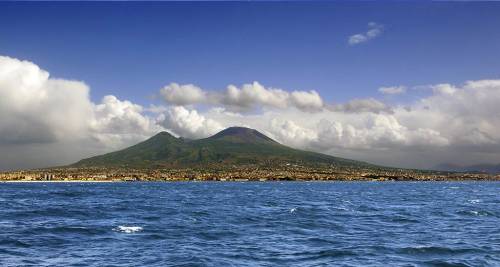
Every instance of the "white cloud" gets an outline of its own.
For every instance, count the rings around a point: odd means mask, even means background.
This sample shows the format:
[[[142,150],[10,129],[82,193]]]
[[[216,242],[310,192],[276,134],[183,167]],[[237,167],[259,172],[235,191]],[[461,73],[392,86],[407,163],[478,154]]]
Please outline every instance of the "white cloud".
[[[318,111],[322,109],[324,105],[323,102],[322,98],[320,96],[316,91],[313,90],[309,92],[303,91],[295,91],[291,93],[291,101],[298,109],[306,111]]]
[[[389,87],[380,87],[378,90],[380,93],[388,95],[393,95],[402,94],[406,92],[406,87],[404,86],[393,86]]]
[[[222,103],[228,106],[239,107],[239,108],[248,109],[253,108],[258,105],[266,107],[282,108],[286,108],[288,104],[289,93],[281,89],[271,88],[266,88],[256,81],[251,84],[244,84],[240,89],[233,85],[229,85],[226,90],[226,91],[222,96]]]
[[[348,41],[349,45],[355,45],[366,42],[377,37],[383,33],[384,26],[380,24],[374,22],[370,22],[369,24],[368,22],[368,30],[365,32],[352,35],[348,38]]]
[[[432,85],[431,88],[435,94],[447,95],[451,95],[455,93],[457,90],[457,88],[450,84],[439,84],[435,85]]]
[[[205,120],[211,119],[221,125],[243,125],[260,130],[280,142],[299,148],[304,148],[346,157],[353,156],[383,164],[416,167],[430,167],[441,161],[464,161],[475,162],[483,160],[500,160],[500,119],[498,115],[500,111],[500,80],[468,81],[463,86],[445,85],[436,85],[431,95],[410,104],[390,107],[375,99],[357,99],[312,113],[290,107],[277,110],[266,110],[258,114],[241,114],[233,113],[221,108],[213,109],[198,115],[203,116]]]
[[[192,138],[201,138],[206,137],[215,133],[223,129],[221,125],[215,121],[211,119],[207,119],[202,115],[201,115],[195,110],[189,110],[184,107],[180,106],[176,106],[168,109],[166,113],[162,114],[159,119],[159,123],[167,129],[173,133],[183,137]]]
[[[167,102],[176,105],[188,105],[202,103],[207,101],[206,94],[202,89],[192,84],[180,85],[176,83],[171,83],[160,89],[160,93],[164,98]]]
[[[92,114],[92,104],[89,99],[89,87],[82,82],[53,79],[49,78],[49,73],[41,69],[36,65],[27,61],[22,61],[12,58],[0,56],[0,143],[48,143],[57,140],[80,137],[86,133],[89,120],[87,114]]]
[[[66,147],[65,157],[60,158],[58,163],[72,163],[66,160],[77,160],[83,156],[77,153],[89,154],[112,148],[117,148],[132,144],[149,136],[159,128],[152,120],[142,114],[142,107],[127,101],[121,101],[113,96],[106,96],[100,104],[94,104],[89,97],[90,90],[84,82],[51,78],[48,72],[39,68],[36,64],[0,55],[0,151],[9,151],[9,155],[0,155],[0,169],[13,166],[28,167],[44,166],[43,162],[52,162],[50,157],[46,156],[47,152],[52,150],[61,152],[60,146]],[[8,158],[17,158],[20,162],[13,162]],[[43,154],[36,154],[29,151],[43,151]],[[89,148],[98,148],[92,152]],[[16,157],[17,153],[24,156]]]
[[[468,149],[485,149],[480,145],[500,144],[500,134],[498,130],[500,127],[500,117],[496,114],[500,114],[500,80],[467,81],[464,86],[460,87],[448,84],[439,84],[431,87],[435,94],[417,101],[412,107],[411,112],[405,113],[401,112],[401,119],[406,123],[417,123],[426,127],[440,132],[446,136],[448,136],[452,143],[458,146],[473,145],[476,147]]]
[[[233,85],[229,85],[224,91],[206,91],[192,84],[182,85],[171,83],[160,90],[160,93],[168,104],[184,106],[185,105],[206,104],[224,107],[231,110],[241,112],[245,112],[257,110],[262,108],[281,109],[292,107],[305,111],[320,111],[323,107],[323,101],[319,94],[315,91],[294,91],[290,93],[282,89],[265,87],[255,80],[252,84],[244,84],[240,87]]]
[[[340,117],[334,121],[326,119],[320,119],[315,127],[318,134],[318,139],[316,143],[310,145],[322,151],[326,151],[337,148],[351,149],[380,150],[385,150],[397,147],[409,147],[417,145],[426,146],[432,145],[435,146],[444,146],[448,144],[446,139],[441,137],[438,133],[429,129],[423,129],[411,130],[407,127],[402,125],[394,115],[384,114],[366,114],[358,120],[352,120],[347,117]]]
[[[71,163],[84,157],[110,151],[130,145],[147,138],[164,129],[181,136],[192,138],[206,137],[228,126],[245,126],[254,128],[287,145],[328,153],[339,156],[368,160],[381,164],[415,167],[428,167],[444,161],[460,163],[472,163],[500,161],[500,80],[469,81],[462,85],[442,84],[430,85],[430,95],[404,105],[389,106],[376,99],[354,99],[343,104],[327,105],[316,91],[297,91],[289,92],[282,89],[267,88],[256,82],[238,87],[229,85],[227,90],[211,93],[193,85],[170,85],[163,96],[171,103],[183,103],[184,106],[152,106],[147,109],[134,103],[111,96],[104,97],[100,103],[93,103],[90,99],[88,86],[82,82],[51,78],[48,72],[29,62],[7,57],[0,57],[0,154],[0,168],[25,167],[37,167]],[[197,110],[195,105],[200,103],[207,104],[210,108]],[[195,96],[185,96],[181,92],[192,92]],[[250,110],[254,112],[235,112]]]
[[[296,147],[306,147],[308,144],[316,141],[318,137],[317,132],[311,129],[305,128],[298,125],[292,120],[281,120],[276,118],[271,120],[269,129],[268,130],[274,137],[283,143]]]
[[[350,113],[362,113],[366,112],[377,113],[383,113],[381,112],[391,113],[392,111],[390,107],[379,101],[375,99],[371,98],[365,99],[354,99],[344,104],[340,104],[331,106],[330,109],[336,111]]]
[[[91,132],[91,136],[101,143],[111,147],[119,147],[124,144],[129,144],[135,141],[142,140],[161,130],[156,121],[144,115],[142,106],[133,103],[129,101],[122,101],[111,95],[103,97],[101,104],[94,106],[94,118],[90,126]]]

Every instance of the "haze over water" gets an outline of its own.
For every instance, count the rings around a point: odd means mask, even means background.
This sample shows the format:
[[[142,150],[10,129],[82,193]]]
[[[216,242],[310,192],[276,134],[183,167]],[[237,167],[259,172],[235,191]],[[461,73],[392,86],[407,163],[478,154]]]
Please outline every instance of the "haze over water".
[[[344,182],[188,183],[0,183],[0,266],[266,266],[500,266],[500,182],[459,182],[399,183]]]

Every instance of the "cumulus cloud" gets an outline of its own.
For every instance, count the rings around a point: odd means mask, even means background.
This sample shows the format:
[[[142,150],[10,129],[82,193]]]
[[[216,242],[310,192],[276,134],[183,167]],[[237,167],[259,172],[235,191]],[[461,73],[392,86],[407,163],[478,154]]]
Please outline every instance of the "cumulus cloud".
[[[318,117],[314,119],[315,123],[307,125],[307,127],[299,125],[294,120],[287,120],[280,123],[272,122],[270,130],[279,140],[297,147],[311,149],[323,152],[338,149],[344,149],[385,150],[396,147],[429,146],[444,146],[448,145],[448,141],[437,132],[430,129],[421,129],[411,130],[407,127],[402,125],[394,115],[380,114],[365,114],[364,117],[353,120],[351,116],[343,116],[340,114],[330,114],[331,116]]]
[[[377,37],[383,33],[384,26],[380,24],[374,22],[370,22],[369,24],[368,22],[368,30],[365,32],[352,35],[348,38],[348,41],[349,45],[355,45],[366,42]]]
[[[404,86],[393,86],[389,87],[380,87],[378,91],[383,94],[389,95],[393,95],[402,94],[406,92],[406,87]]]
[[[378,113],[386,112],[387,113],[391,113],[392,109],[383,103],[375,99],[371,98],[365,99],[354,99],[344,104],[340,104],[331,106],[330,109],[341,112],[352,113],[361,113],[365,112]]]
[[[500,161],[500,119],[497,115],[500,111],[500,80],[483,80],[481,81],[470,81],[461,86],[446,84],[432,86],[431,95],[405,105],[390,107],[375,99],[355,99],[344,104],[334,105],[317,112],[310,113],[297,109],[266,110],[259,114],[240,114],[229,112],[223,108],[213,109],[197,115],[203,116],[204,120],[211,119],[221,125],[243,125],[258,129],[280,142],[291,146],[348,157],[356,157],[373,161],[380,164],[407,166],[430,167],[441,161],[464,160],[474,162],[486,159],[490,161],[494,158]]]
[[[8,57],[0,56],[0,143],[47,143],[63,139],[79,137],[86,134],[89,121],[87,114],[92,113],[92,104],[89,99],[89,89],[87,85],[81,82],[55,79],[49,79],[49,73],[41,69],[33,63]]]
[[[159,128],[153,120],[142,114],[142,107],[127,101],[121,101],[113,96],[107,96],[97,105],[90,100],[89,93],[90,89],[84,82],[52,78],[48,72],[42,69],[34,63],[4,56],[0,56],[0,147],[2,151],[9,151],[12,158],[18,153],[25,155],[18,160],[25,161],[26,166],[37,166],[28,161],[31,148],[40,151],[61,151],[56,147],[72,144],[70,151],[76,151],[82,146],[86,152],[88,147],[118,148],[143,139]],[[40,164],[47,155],[38,154],[39,158],[33,158],[33,162]],[[0,168],[9,168],[6,163],[0,162]],[[78,159],[81,155],[67,158]]]
[[[159,123],[167,129],[173,133],[183,137],[192,138],[202,138],[214,134],[224,128],[217,122],[211,119],[207,119],[202,115],[201,115],[195,110],[189,110],[184,107],[180,106],[176,106],[168,109],[166,113],[162,114],[159,119]]]
[[[114,147],[118,147],[123,144],[129,144],[135,141],[141,140],[163,129],[158,126],[155,120],[143,114],[143,107],[128,101],[122,101],[112,95],[108,95],[103,98],[100,104],[94,106],[94,116],[90,126],[91,132],[91,136],[103,144]]]
[[[166,86],[160,90],[160,93],[168,104],[182,106],[186,105],[205,104],[224,107],[235,111],[242,112],[251,111],[262,108],[267,108],[284,109],[292,107],[305,111],[320,111],[324,106],[321,96],[315,90],[307,91],[294,91],[291,93],[282,89],[266,87],[255,81],[252,83],[244,84],[240,87],[233,85],[228,85],[226,89],[221,91],[206,91],[194,85],[189,84],[185,85],[179,85],[175,83]]]
[[[132,102],[109,95],[97,103],[91,101],[89,95],[90,89],[84,82],[51,78],[49,73],[31,62],[0,56],[0,156],[0,169],[16,167],[39,167],[71,163],[84,157],[110,151],[130,145],[147,138],[162,130],[167,130],[179,136],[190,138],[207,137],[229,126],[243,126],[255,128],[286,145],[340,156],[366,160],[381,164],[411,167],[429,167],[441,162],[472,163],[500,161],[500,80],[468,81],[461,85],[443,84],[430,85],[429,95],[404,105],[389,106],[374,98],[354,99],[345,103],[333,105],[327,104],[316,91],[287,91],[275,88],[268,88],[256,82],[239,87],[229,86],[224,90],[213,93],[192,85],[171,84],[163,88],[161,94],[170,105],[145,108]],[[396,89],[386,89],[386,93],[395,93]],[[208,105],[197,110],[196,104]]]
[[[289,93],[281,89],[271,88],[266,88],[256,81],[251,84],[245,84],[240,88],[230,84],[221,98],[222,103],[226,105],[246,109],[254,108],[257,105],[266,107],[285,108],[288,106]]]
[[[434,85],[430,86],[431,88],[435,94],[447,95],[451,95],[457,92],[457,88],[454,86],[450,84],[436,84],[438,85]]]
[[[207,100],[207,94],[200,88],[192,84],[180,85],[176,83],[171,83],[163,87],[160,91],[161,96],[163,96],[165,100],[169,103],[176,105],[190,105],[194,104],[203,103]]]
[[[270,127],[268,130],[273,136],[281,142],[292,146],[299,147],[307,147],[309,143],[317,142],[316,141],[318,137],[316,130],[306,128],[300,126],[292,120],[288,120],[272,119],[270,123]]]
[[[304,91],[295,91],[291,93],[291,100],[294,105],[295,106],[301,110],[308,111],[318,111],[322,109],[324,105],[323,102],[322,98],[320,96],[316,91],[313,90],[308,92]]]
[[[500,99],[500,80],[481,80],[477,81],[468,81],[462,86],[456,86],[449,84],[441,84],[432,86],[434,94],[428,97],[421,99],[412,106],[412,111],[407,113],[402,113],[401,118],[403,122],[408,123],[412,121],[425,126],[427,128],[434,129],[449,137],[452,143],[458,146],[474,145],[474,148],[468,149],[485,149],[480,145],[487,146],[491,146],[491,144],[500,144],[500,134],[498,130],[500,126],[500,119],[497,115],[500,111],[499,103]]]

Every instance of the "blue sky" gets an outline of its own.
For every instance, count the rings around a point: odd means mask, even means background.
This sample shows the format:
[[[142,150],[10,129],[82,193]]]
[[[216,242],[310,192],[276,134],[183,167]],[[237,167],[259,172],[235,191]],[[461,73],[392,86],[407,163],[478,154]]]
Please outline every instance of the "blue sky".
[[[434,84],[444,82],[461,83],[466,80],[498,77],[500,66],[500,36],[498,32],[500,21],[500,3],[268,3],[250,2],[228,3],[39,3],[0,3],[0,54],[35,62],[54,76],[85,81],[92,89],[92,99],[96,101],[109,93],[144,105],[152,102],[149,97],[169,82],[192,83],[207,89],[222,89],[229,84],[239,85],[256,81],[268,86],[294,90],[316,90],[328,101],[343,102],[353,98],[379,96],[377,89],[382,86]],[[348,36],[366,31],[368,22],[375,22],[385,26],[383,34],[365,43],[352,46],[347,43]]]

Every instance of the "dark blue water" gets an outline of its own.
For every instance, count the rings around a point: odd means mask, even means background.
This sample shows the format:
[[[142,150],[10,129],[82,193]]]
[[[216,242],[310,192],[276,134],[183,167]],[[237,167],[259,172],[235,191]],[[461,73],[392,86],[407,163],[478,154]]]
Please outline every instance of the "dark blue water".
[[[500,266],[500,183],[472,182],[468,183],[442,182],[418,183],[346,183],[342,182],[320,183],[291,182],[243,183],[194,183],[32,183],[0,184],[0,266],[385,266]]]

